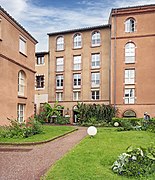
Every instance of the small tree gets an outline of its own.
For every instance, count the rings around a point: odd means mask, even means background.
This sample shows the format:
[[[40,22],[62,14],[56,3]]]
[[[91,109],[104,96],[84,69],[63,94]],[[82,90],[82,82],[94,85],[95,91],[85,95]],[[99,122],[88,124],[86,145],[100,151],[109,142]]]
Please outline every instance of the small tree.
[[[64,110],[64,107],[59,105],[58,104],[57,100],[52,108],[51,105],[49,103],[45,103],[43,107],[43,113],[49,121],[50,118],[52,118],[52,116],[59,117],[61,116],[61,112],[60,112],[63,108]]]

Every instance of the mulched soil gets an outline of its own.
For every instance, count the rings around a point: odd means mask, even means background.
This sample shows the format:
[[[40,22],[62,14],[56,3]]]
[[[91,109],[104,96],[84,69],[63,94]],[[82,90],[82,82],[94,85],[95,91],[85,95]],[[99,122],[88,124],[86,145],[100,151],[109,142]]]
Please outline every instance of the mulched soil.
[[[55,140],[44,144],[27,146],[3,146],[5,145],[0,146],[0,180],[39,180],[41,176],[45,174],[45,173],[49,168],[51,166],[58,160],[63,157],[65,153],[66,153],[73,147],[78,143],[87,135],[85,127],[79,127],[77,131]]]

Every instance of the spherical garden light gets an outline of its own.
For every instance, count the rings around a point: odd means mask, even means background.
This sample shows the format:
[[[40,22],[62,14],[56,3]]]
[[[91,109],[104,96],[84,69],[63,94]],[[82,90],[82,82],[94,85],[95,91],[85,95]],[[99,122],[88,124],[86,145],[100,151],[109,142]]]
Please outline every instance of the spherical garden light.
[[[90,135],[92,137],[96,135],[97,133],[97,128],[93,126],[90,126],[87,130],[88,135]]]
[[[119,125],[118,121],[117,123],[116,121],[114,124],[115,127],[118,127]]]

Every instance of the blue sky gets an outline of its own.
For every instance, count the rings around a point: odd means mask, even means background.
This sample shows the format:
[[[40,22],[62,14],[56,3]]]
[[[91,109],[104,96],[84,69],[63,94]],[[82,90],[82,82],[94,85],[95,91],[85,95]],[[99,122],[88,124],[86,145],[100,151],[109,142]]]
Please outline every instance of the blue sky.
[[[0,5],[13,17],[39,42],[36,47],[36,51],[48,51],[48,38],[47,33],[58,31],[93,26],[107,24],[110,12],[112,8],[126,7],[131,6],[143,5],[148,4],[155,4],[155,0],[0,0]]]

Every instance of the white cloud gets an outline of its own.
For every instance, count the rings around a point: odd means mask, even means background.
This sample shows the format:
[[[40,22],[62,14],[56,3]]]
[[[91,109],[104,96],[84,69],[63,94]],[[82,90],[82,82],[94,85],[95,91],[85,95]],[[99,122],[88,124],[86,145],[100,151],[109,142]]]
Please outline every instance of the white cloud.
[[[151,4],[155,3],[155,0],[137,0],[135,3],[135,0],[113,0],[108,1],[100,0],[96,1],[86,0],[80,0],[75,2],[78,6],[73,9],[68,9],[70,8],[64,7],[56,8],[51,6],[43,7],[38,6],[33,4],[33,0],[0,0],[0,3],[4,9],[29,31],[39,42],[37,46],[37,51],[41,51],[48,50],[47,33],[51,32],[67,30],[68,29],[78,28],[97,25],[106,24],[108,20],[111,8],[121,7],[125,7],[138,5]]]

